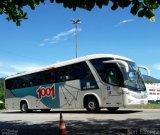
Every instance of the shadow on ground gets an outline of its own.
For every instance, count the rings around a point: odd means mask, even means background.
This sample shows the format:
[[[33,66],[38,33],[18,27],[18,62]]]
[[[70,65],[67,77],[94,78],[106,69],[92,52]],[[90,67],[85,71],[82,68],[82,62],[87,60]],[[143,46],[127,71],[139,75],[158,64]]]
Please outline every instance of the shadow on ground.
[[[87,114],[89,113],[85,110],[78,110],[80,111],[74,110],[66,110],[68,111],[64,110],[57,110],[59,111],[55,110],[48,112],[42,112],[38,110],[39,111],[34,111],[29,113],[36,113],[40,114],[43,113],[47,114],[62,113],[71,113],[78,114],[76,113],[81,114]],[[94,113],[97,114],[128,114],[142,112],[141,110],[119,110],[115,112],[110,112],[107,110],[102,110],[98,113]],[[14,114],[18,114],[18,113],[22,114],[22,112],[20,111],[15,111],[11,112],[13,111],[7,112],[8,111],[4,111],[0,113]]]
[[[133,119],[129,119],[120,121],[112,120],[114,119],[104,120],[91,119],[88,121],[65,121],[66,127],[67,127],[68,135],[160,135],[160,119],[153,120]],[[9,121],[5,122],[0,122],[0,135],[58,135],[59,133],[59,122],[57,121],[49,121],[44,124],[37,124],[29,125],[26,123],[21,122],[23,121]]]

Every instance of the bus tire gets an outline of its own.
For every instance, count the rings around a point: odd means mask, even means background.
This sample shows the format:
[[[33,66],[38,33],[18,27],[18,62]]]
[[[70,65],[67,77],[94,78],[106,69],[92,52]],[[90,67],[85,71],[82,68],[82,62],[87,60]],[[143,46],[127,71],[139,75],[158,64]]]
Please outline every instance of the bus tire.
[[[91,113],[95,113],[100,112],[100,109],[97,99],[92,97],[93,98],[88,98],[86,102],[86,106],[87,112]]]
[[[26,102],[24,101],[20,103],[22,104],[20,106],[21,112],[25,113],[29,112],[28,106]]]
[[[115,112],[120,108],[118,107],[109,107],[107,108],[109,112]]]

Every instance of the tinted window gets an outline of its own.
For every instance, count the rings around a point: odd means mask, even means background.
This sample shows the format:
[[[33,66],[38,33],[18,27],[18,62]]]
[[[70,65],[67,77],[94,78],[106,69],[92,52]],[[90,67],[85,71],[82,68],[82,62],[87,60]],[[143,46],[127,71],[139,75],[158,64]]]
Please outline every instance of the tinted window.
[[[46,70],[48,71],[44,71],[36,73],[35,73],[30,76],[33,76],[29,79],[31,84],[33,84],[33,86],[38,85],[43,85],[53,83],[55,82],[55,74],[54,70]]]
[[[65,67],[61,67],[57,69],[56,70],[56,82],[62,82],[72,80],[72,76],[71,71],[72,73],[71,68],[70,66],[63,66]]]
[[[96,59],[90,60],[90,61],[98,73],[102,80],[102,81],[106,82],[105,71],[105,64],[104,66],[103,61],[106,61],[114,59],[112,58],[98,58],[100,59]]]
[[[29,87],[40,85],[43,85],[57,82],[61,82],[73,80],[81,80],[82,83],[86,85],[86,81],[89,85],[89,81],[92,85],[93,84],[96,86],[93,88],[97,88],[98,87],[96,82],[86,62],[82,62],[74,64],[66,66],[65,66],[55,69],[35,73],[22,76],[11,79],[6,80],[6,88],[9,89],[15,89]]]
[[[55,82],[55,74],[54,70],[46,70],[48,71],[44,71],[35,73],[22,76],[6,80],[5,85],[6,83],[6,88],[9,89],[15,89],[29,87],[40,85],[43,85],[53,83]]]
[[[56,82],[61,82],[73,80],[77,80],[88,79],[92,79],[94,78],[87,64],[85,63],[87,62],[80,62],[82,63],[78,63],[66,66],[61,67],[57,69],[56,70]]]
[[[119,86],[123,86],[123,78],[122,74],[120,70],[116,64],[106,64],[106,79],[107,83],[112,85]]]
[[[6,89],[13,89],[13,84],[12,79],[9,79],[5,81],[5,85]]]

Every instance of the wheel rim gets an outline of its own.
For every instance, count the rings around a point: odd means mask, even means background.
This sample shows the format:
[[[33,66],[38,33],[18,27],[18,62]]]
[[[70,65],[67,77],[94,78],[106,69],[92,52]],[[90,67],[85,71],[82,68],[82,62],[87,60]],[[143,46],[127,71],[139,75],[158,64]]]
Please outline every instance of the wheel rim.
[[[91,101],[88,103],[88,107],[90,110],[94,110],[96,106],[95,107],[95,102]]]
[[[27,111],[27,105],[26,104],[22,104],[22,110],[23,112]]]

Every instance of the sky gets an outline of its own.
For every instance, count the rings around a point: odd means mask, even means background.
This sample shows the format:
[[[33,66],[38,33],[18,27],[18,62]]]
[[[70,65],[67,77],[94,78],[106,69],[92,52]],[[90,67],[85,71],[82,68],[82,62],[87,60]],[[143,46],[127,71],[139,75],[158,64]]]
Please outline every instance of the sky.
[[[20,27],[17,27],[14,22],[9,22],[5,19],[5,15],[0,16],[0,77],[5,77],[15,73],[20,72],[31,70],[52,64],[63,61],[75,58],[76,54],[75,41],[75,26],[71,22],[72,19],[80,19],[82,23],[78,25],[78,57],[94,54],[114,54],[123,56],[131,59],[136,62],[137,65],[143,65],[148,67],[151,71],[151,76],[160,79],[160,36],[160,15],[156,12],[156,22],[151,22],[145,18],[139,18],[135,16],[131,15],[129,9],[120,9],[113,11],[108,7],[104,7],[100,9],[96,6],[92,11],[88,11],[83,9],[77,9],[75,12],[71,9],[64,8],[62,4],[53,4],[48,3],[39,5],[34,11],[27,7],[23,9],[28,12],[28,19],[23,21]],[[142,73],[146,73],[143,70]]]

